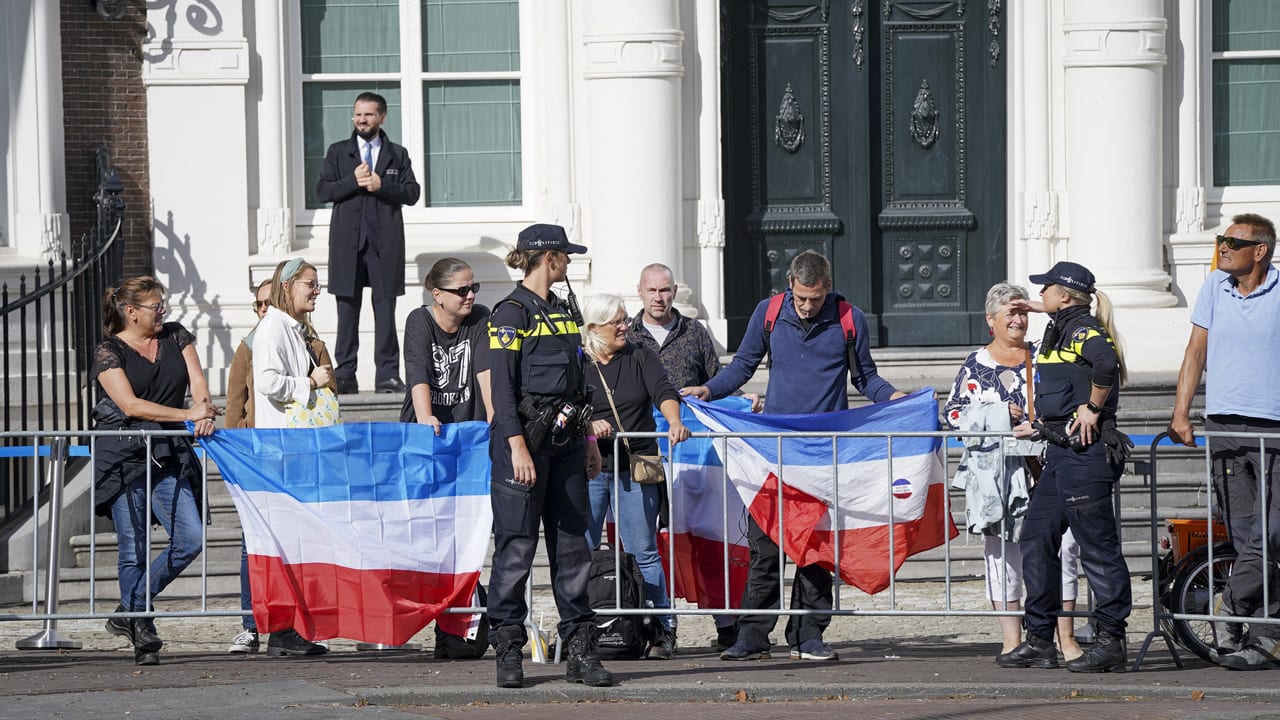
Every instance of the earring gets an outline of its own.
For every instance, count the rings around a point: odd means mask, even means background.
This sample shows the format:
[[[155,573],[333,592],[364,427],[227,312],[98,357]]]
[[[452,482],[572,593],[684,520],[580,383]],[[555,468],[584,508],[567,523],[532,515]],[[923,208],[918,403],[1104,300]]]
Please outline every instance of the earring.
[[[994,331],[992,327],[990,325],[988,330],[989,336],[994,336]]]

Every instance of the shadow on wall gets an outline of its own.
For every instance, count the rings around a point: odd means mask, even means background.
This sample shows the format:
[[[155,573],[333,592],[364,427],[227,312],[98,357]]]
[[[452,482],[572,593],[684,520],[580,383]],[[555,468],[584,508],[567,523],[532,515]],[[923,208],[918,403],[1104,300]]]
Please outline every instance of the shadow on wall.
[[[159,44],[153,52],[142,52],[143,62],[156,63],[166,60],[173,52],[173,41],[178,21],[178,6],[181,0],[147,0],[146,6],[148,11],[164,9],[164,28],[158,29],[150,22],[151,12],[148,13],[147,36],[146,40],[153,44],[158,40]],[[192,0],[185,9],[185,19],[190,28],[203,35],[211,37],[221,34],[223,27],[223,20],[217,5],[211,0]]]
[[[510,293],[513,287],[511,279],[513,272],[505,264],[505,258],[508,251],[514,247],[514,242],[503,242],[490,236],[482,236],[474,246],[451,252],[421,253],[409,260],[416,268],[416,283],[406,283],[406,300],[420,304],[432,304],[429,295],[423,288],[423,283],[433,264],[446,257],[458,258],[470,265],[477,281],[481,283],[481,290],[476,302],[490,308]]]
[[[191,253],[191,238],[189,234],[177,235],[173,214],[169,211],[164,222],[157,218],[153,218],[157,241],[154,252],[154,262],[157,275],[167,278],[169,301],[174,320],[179,321],[196,335],[203,366],[208,370],[214,358],[231,358],[234,350],[228,325],[222,314],[219,297],[207,297],[207,283],[202,279]]]

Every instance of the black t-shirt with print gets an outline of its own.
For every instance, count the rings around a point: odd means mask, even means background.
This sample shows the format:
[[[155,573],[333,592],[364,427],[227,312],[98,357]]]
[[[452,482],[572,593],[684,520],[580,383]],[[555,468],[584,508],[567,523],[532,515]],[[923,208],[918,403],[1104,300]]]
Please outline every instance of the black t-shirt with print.
[[[475,305],[456,332],[448,333],[441,329],[427,305],[412,311],[407,319],[404,336],[404,354],[407,390],[400,418],[402,422],[417,422],[412,400],[412,390],[415,385],[425,384],[431,387],[432,413],[442,423],[470,421],[488,421],[483,399],[476,382],[476,375],[489,367],[488,319],[491,312],[484,306]]]

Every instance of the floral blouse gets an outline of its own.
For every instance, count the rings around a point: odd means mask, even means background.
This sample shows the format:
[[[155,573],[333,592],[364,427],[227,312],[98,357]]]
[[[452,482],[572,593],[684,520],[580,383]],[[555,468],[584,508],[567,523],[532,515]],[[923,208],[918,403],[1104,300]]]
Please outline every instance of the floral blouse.
[[[951,429],[957,429],[960,416],[965,407],[972,403],[995,402],[1018,405],[1025,410],[1027,406],[1025,361],[1013,366],[999,365],[984,346],[968,356],[959,370],[949,398],[943,409],[944,420]],[[1032,344],[1030,350],[1034,373],[1035,359],[1038,354],[1037,344]]]

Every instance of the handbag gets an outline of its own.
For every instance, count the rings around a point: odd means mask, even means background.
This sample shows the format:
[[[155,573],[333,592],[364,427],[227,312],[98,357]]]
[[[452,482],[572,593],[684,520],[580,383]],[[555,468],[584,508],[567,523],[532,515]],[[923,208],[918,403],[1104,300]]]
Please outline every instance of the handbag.
[[[632,451],[628,438],[623,438],[623,443],[629,456],[630,474],[632,481],[642,484],[657,484],[666,482],[664,459],[660,454],[637,454]],[[618,426],[619,432],[625,432],[614,400],[612,391],[598,362],[593,361],[601,380],[607,398]]]
[[[340,406],[335,392],[330,387],[319,387],[311,391],[305,404],[295,400],[288,402],[285,407],[286,419],[286,428],[310,428],[331,426],[341,423]],[[317,364],[317,360],[308,345],[309,368],[314,368]]]

